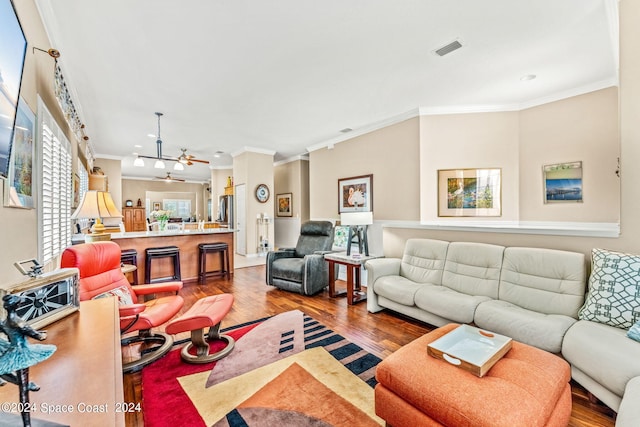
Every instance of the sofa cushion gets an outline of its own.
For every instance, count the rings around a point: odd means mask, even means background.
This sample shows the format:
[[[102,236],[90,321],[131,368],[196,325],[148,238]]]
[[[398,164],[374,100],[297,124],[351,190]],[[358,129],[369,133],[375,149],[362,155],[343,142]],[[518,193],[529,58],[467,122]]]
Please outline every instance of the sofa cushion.
[[[273,278],[284,279],[290,281],[301,283],[303,276],[304,278],[303,271],[305,263],[305,258],[280,258],[273,261],[271,268]]]
[[[449,242],[429,239],[408,239],[406,243],[400,268],[400,275],[408,279],[418,283],[429,283],[439,285],[441,284],[443,270],[447,253]]]
[[[468,295],[443,286],[429,285],[424,285],[415,293],[415,305],[424,310],[455,322],[462,323],[471,323],[474,318],[474,314],[478,305],[482,302],[490,300],[490,297]]]
[[[562,355],[571,365],[584,372],[608,390],[618,396],[623,396],[626,385],[629,380],[640,375],[640,343],[626,337],[626,331],[621,329],[599,323],[581,320],[572,325],[565,335],[562,346]]]
[[[584,320],[589,320],[628,330],[636,321],[640,320],[640,256],[605,250],[596,248],[592,250],[592,270],[589,282],[589,291],[584,305],[579,312],[579,319]]]
[[[402,276],[384,276],[377,279],[373,285],[375,293],[394,302],[408,306],[413,306],[415,294],[419,289],[426,285],[416,283]]]
[[[510,247],[505,249],[498,298],[529,310],[547,314],[559,314],[572,317],[577,319],[578,311],[583,304],[586,285],[586,267],[584,254],[580,253],[538,248]]]
[[[442,279],[442,285],[464,294],[494,298],[498,298],[498,290],[504,247],[496,245],[467,242],[451,242],[448,249]]]
[[[562,346],[562,341],[567,330],[575,323],[577,319],[564,315],[546,314],[525,309],[506,301],[496,300],[480,303],[475,312],[474,323],[481,328],[507,336],[519,341],[553,353],[560,353]]]

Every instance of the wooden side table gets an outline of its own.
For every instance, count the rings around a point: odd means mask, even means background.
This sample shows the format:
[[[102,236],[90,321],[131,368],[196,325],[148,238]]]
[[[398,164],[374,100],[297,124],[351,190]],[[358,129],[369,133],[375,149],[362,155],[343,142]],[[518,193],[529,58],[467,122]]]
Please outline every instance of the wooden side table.
[[[350,305],[366,300],[366,293],[361,290],[361,281],[360,268],[367,260],[371,259],[380,258],[380,256],[371,255],[367,256],[358,254],[348,255],[344,252],[325,254],[324,259],[328,262],[329,268],[329,291],[330,297],[337,297],[347,294],[347,303]],[[335,264],[345,265],[347,273],[347,287],[346,291],[336,291],[335,286]]]

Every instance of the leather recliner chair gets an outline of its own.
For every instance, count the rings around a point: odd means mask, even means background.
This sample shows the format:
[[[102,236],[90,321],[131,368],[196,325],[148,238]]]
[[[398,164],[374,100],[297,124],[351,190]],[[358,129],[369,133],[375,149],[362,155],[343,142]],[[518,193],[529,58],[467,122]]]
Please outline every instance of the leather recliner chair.
[[[334,228],[332,223],[328,221],[310,221],[302,224],[299,238],[295,248],[282,248],[276,251],[267,252],[266,267],[266,283],[284,290],[296,292],[305,295],[314,295],[329,285],[329,271],[327,263],[324,259],[324,254],[331,252],[334,238]]]
[[[138,296],[166,292],[178,292],[182,287],[182,282],[178,281],[131,286],[121,269],[121,250],[119,245],[110,241],[104,241],[69,246],[63,253],[61,261],[61,268],[73,267],[79,269],[79,296],[81,301],[97,298],[116,296],[119,300],[119,311],[121,335],[137,331],[138,335],[128,335],[121,340],[123,346],[140,342],[156,344],[158,348],[142,355],[139,359],[123,364],[123,373],[135,372],[166,354],[173,345],[173,336],[164,333],[150,332],[152,328],[164,324],[180,311],[184,303],[183,297],[176,295],[165,296],[138,303]]]

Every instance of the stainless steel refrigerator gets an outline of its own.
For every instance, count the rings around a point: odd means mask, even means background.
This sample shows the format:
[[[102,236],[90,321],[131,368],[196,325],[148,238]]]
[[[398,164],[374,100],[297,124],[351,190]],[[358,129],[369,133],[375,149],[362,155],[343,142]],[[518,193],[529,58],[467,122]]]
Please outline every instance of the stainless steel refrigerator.
[[[233,196],[229,195],[224,195],[220,196],[219,195],[218,214],[217,221],[221,223],[221,225],[226,226],[233,229],[234,221],[234,217]]]

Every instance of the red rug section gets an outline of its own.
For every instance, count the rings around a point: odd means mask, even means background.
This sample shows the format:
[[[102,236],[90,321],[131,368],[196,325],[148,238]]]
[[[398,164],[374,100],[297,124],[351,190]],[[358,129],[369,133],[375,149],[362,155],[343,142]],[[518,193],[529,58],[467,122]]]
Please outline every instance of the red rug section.
[[[152,364],[144,367],[141,374],[142,378],[143,412],[146,426],[165,426],[169,427],[188,426],[193,427],[206,426],[190,399],[183,391],[178,382],[178,378],[184,376],[212,370],[215,366],[216,362],[205,364],[189,364],[182,361],[180,355],[180,348],[170,351],[166,356]],[[237,340],[261,323],[260,322],[223,333]],[[222,341],[212,342],[210,346],[212,352],[219,351],[226,343]]]

